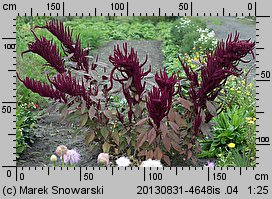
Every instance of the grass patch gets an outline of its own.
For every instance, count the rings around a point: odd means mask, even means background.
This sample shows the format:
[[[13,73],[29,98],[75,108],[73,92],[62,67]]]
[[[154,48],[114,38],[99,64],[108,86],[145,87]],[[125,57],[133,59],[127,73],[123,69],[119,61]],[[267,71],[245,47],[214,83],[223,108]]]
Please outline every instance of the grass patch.
[[[218,25],[218,26],[223,24],[221,20],[217,17],[208,17],[208,20],[214,25]]]

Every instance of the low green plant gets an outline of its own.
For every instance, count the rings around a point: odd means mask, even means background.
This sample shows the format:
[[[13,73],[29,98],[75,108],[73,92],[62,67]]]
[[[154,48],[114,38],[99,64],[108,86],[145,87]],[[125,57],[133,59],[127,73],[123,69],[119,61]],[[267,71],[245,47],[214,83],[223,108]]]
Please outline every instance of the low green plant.
[[[32,111],[38,108],[38,105],[37,105],[33,103],[29,103],[31,104],[27,104],[17,105],[16,110],[16,157],[18,158],[23,153],[26,148],[31,146],[33,143],[35,139],[34,129],[36,120]]]
[[[221,153],[227,150],[228,148],[227,144],[231,143],[235,143],[236,147],[241,147],[246,142],[245,137],[247,131],[247,127],[245,119],[246,115],[244,111],[235,106],[235,108],[226,110],[226,112],[223,112],[216,117],[215,117],[213,121],[215,125],[211,134],[212,138],[209,138],[203,142],[203,152],[198,156],[203,157],[216,157],[216,155]]]
[[[222,167],[248,167],[253,166],[255,165],[254,161],[255,162],[252,158],[252,155],[250,151],[247,151],[243,148],[242,150],[234,149],[233,149],[229,151],[225,154],[220,156],[217,161],[217,166]]]

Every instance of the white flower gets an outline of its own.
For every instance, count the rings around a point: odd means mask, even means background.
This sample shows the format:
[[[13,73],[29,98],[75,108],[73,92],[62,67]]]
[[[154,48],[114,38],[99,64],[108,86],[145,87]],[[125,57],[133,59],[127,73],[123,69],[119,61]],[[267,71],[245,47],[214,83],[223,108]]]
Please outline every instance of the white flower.
[[[109,159],[109,154],[107,153],[100,153],[98,156],[97,160],[97,164],[100,166],[108,166],[110,162]]]
[[[51,162],[56,162],[57,160],[57,156],[56,155],[52,155],[50,158]]]
[[[130,165],[131,163],[131,161],[126,157],[121,157],[116,160],[116,164],[120,167],[126,167]]]
[[[141,167],[163,167],[163,166],[159,160],[154,160],[148,159],[147,161],[143,161],[140,166]]]

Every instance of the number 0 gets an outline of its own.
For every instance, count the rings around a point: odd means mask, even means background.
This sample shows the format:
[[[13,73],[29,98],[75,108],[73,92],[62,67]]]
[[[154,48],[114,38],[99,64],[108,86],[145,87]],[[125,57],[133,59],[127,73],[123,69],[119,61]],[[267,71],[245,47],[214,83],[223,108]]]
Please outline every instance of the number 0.
[[[252,10],[253,6],[252,7],[252,3],[248,3],[248,10]]]

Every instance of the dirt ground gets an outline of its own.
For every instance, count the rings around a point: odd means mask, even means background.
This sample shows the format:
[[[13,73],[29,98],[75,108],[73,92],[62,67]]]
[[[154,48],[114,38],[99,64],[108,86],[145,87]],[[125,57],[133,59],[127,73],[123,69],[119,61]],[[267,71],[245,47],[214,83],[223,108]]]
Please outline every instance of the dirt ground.
[[[50,157],[54,152],[58,145],[65,144],[70,149],[76,148],[81,155],[81,161],[78,166],[89,166],[87,167],[97,166],[96,159],[100,151],[89,149],[84,143],[84,133],[75,134],[73,128],[65,123],[60,123],[58,114],[53,114],[51,115],[45,115],[39,119],[37,123],[35,133],[37,137],[32,147],[27,149],[24,154],[17,162],[17,166],[50,166]],[[229,32],[234,32],[237,30],[240,32],[241,38],[246,39],[251,38],[255,41],[255,23],[245,22],[235,18],[223,17],[219,18],[222,23],[219,25],[215,25],[210,22],[207,25],[214,30],[218,39],[225,39]],[[138,56],[142,62],[146,54],[148,55],[148,61],[145,67],[148,67],[152,62],[152,71],[153,73],[162,68],[163,56],[161,50],[161,41],[149,40],[142,40],[138,41],[127,41],[129,47],[132,46],[138,51]],[[121,44],[125,41],[111,41],[94,52],[94,55],[98,54],[100,58],[100,61],[110,65],[108,58],[110,54],[113,54],[113,46],[117,44]],[[206,162],[203,160],[199,160],[198,165],[203,166]],[[250,80],[255,76],[255,69],[250,74]],[[252,65],[241,65],[241,67],[249,67]],[[178,164],[173,166],[189,166],[187,165],[182,165]]]

